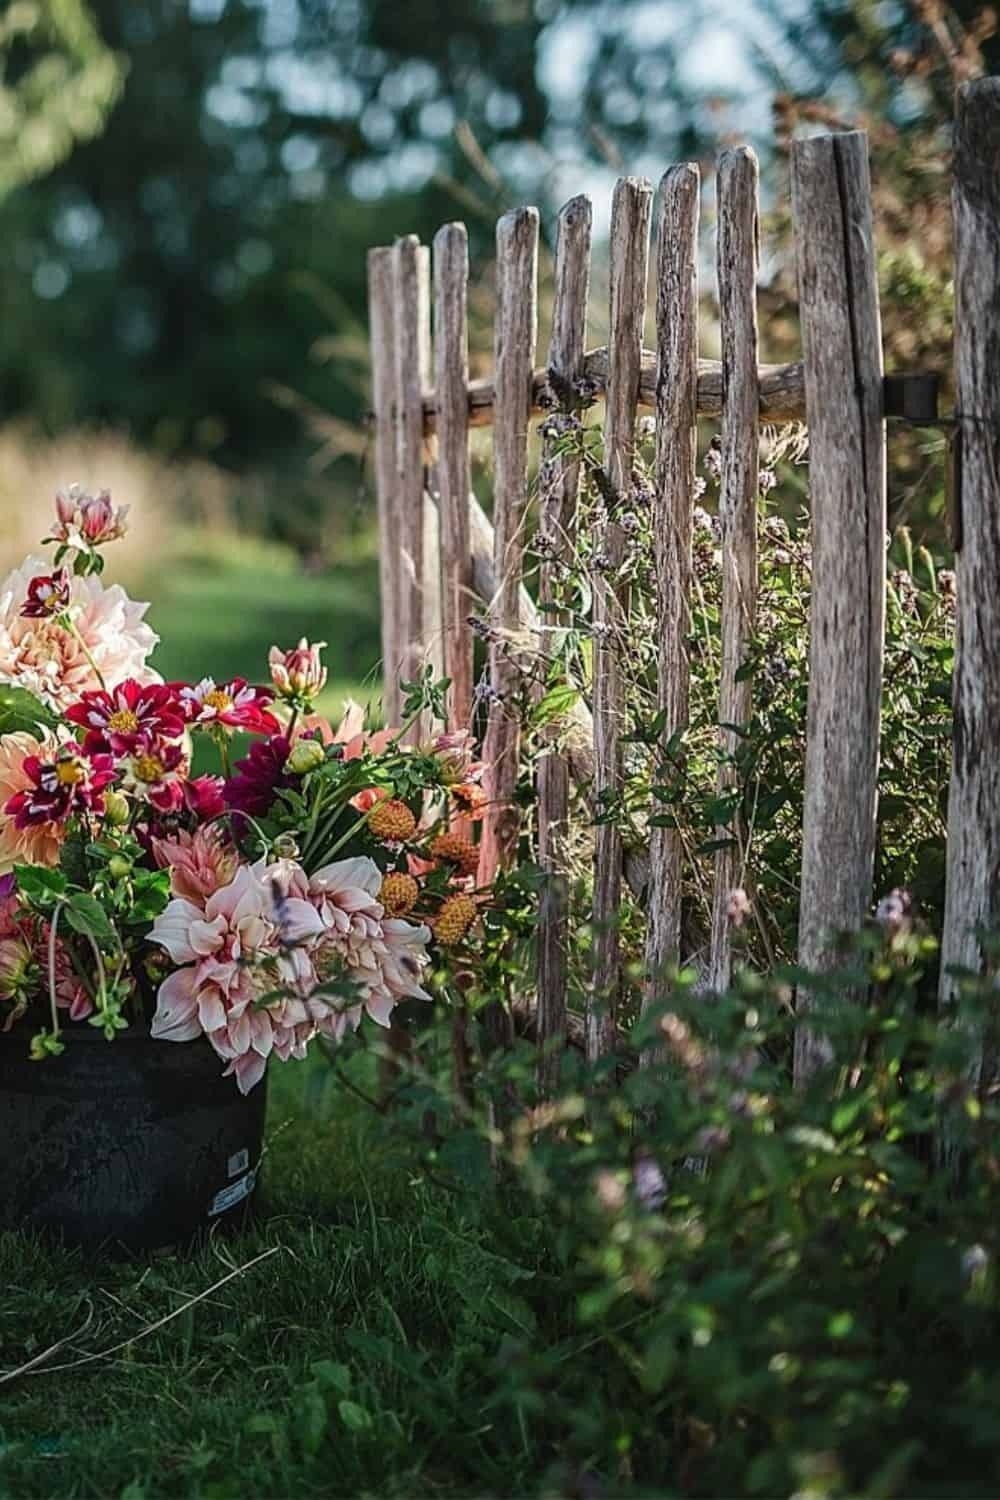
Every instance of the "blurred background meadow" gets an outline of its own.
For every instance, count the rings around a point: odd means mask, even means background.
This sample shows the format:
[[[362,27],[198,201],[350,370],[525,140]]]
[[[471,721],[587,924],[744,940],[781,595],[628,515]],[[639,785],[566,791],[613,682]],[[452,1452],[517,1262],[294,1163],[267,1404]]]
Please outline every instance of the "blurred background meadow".
[[[766,206],[787,204],[786,146],[793,132],[841,122],[871,130],[889,367],[945,367],[950,336],[948,126],[954,82],[995,65],[994,13],[969,0],[759,0],[656,0],[198,0],[4,0],[0,19],[0,563],[12,566],[44,530],[55,488],[73,481],[104,487],[133,508],[133,531],[113,559],[121,581],[152,602],[165,674],[260,675],[267,646],[306,634],[329,641],[331,712],[345,694],[378,699],[377,567],[366,413],[365,250],[411,231],[429,240],[440,223],[461,216],[470,227],[473,263],[473,373],[489,370],[493,221],[510,205],[537,202],[549,250],[557,207],[575,192],[593,193],[599,234],[606,229],[611,183],[622,170],[658,177],[673,159],[697,157],[709,179],[704,207],[705,319],[711,340],[712,161],[722,143],[749,140],[762,156]],[[794,274],[785,208],[774,207],[765,224],[761,330],[764,358],[795,357]],[[896,444],[891,506],[933,541],[941,521],[941,442]],[[599,269],[592,292],[590,343],[602,343],[606,296]],[[489,434],[476,446],[476,485],[489,502]],[[540,350],[547,340],[544,251]]]

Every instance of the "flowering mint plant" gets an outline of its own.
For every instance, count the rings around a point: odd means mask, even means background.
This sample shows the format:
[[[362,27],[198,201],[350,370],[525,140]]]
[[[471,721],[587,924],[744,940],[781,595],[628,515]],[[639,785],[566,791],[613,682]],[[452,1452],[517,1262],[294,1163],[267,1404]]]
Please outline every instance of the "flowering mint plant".
[[[361,709],[351,703],[336,729],[316,708],[326,680],[321,642],[271,649],[267,684],[207,677],[196,683],[164,682],[148,661],[158,639],[145,621],[146,607],[101,580],[104,545],[125,533],[126,512],[74,488],[56,498],[53,567],[32,558],[0,584],[0,1026],[31,1028],[34,1058],[61,1053],[68,1026],[96,1025],[109,1040],[130,1025],[145,1025],[165,1043],[207,1038],[244,1094],[261,1080],[270,1057],[302,1057],[316,1034],[336,1041],[367,1017],[384,1027],[400,1001],[428,999],[433,949],[467,945],[485,895],[477,886],[478,848],[469,833],[482,813],[481,768],[468,732],[445,733],[420,746],[409,742],[424,712],[441,715],[443,688],[428,676],[409,686],[403,726],[368,732]],[[205,740],[217,770],[195,773],[197,740]]]

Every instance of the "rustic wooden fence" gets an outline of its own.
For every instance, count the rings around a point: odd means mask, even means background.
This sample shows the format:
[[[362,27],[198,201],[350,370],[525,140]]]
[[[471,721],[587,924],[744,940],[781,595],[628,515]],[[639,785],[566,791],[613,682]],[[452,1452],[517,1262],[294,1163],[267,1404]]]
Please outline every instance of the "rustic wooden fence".
[[[541,562],[537,606],[521,581],[529,507],[528,430],[547,386],[588,377],[605,402],[604,448],[609,494],[629,491],[638,408],[655,411],[655,566],[658,600],[658,699],[663,748],[686,723],[697,423],[704,416],[720,422],[723,596],[720,737],[729,747],[752,713],[752,682],[741,673],[756,623],[758,424],[806,419],[809,433],[812,587],[799,954],[803,966],[821,969],[831,962],[833,934],[857,929],[871,910],[886,586],[885,395],[866,136],[859,132],[803,138],[792,147],[792,196],[802,340],[801,364],[759,365],[756,293],[759,247],[757,162],[748,148],[727,149],[717,165],[717,264],[722,360],[698,359],[699,170],[692,163],[671,167],[660,182],[656,238],[656,351],[642,348],[653,197],[647,181],[623,177],[614,191],[611,230],[608,347],[586,352],[592,208],[576,197],[559,214],[548,364],[536,369],[538,212],[525,207],[506,214],[497,225],[494,378],[469,381],[467,315],[468,253],[465,226],[449,223],[435,237],[432,257],[412,236],[369,253],[369,276],[387,720],[398,721],[398,680],[430,657],[451,677],[451,724],[468,726],[473,708],[472,601],[485,601],[491,614],[490,701],[485,742],[489,807],[482,834],[480,876],[484,882],[513,858],[520,828],[514,795],[520,735],[518,719],[503,707],[519,670],[505,642],[531,631],[542,654],[563,622],[553,610],[559,552],[573,537],[578,481],[575,464],[550,453],[540,524],[557,549]],[[1000,927],[1000,79],[965,84],[958,95],[954,158],[956,413],[958,643],[942,999],[952,996],[951,965],[981,970],[980,929]],[[537,1030],[544,1058],[567,1026],[565,841],[572,779],[591,785],[595,803],[621,783],[622,682],[613,629],[629,603],[610,570],[593,574],[595,638],[587,743],[542,757],[537,784],[539,856],[547,877],[539,912]],[[617,925],[624,869],[620,837],[612,822],[599,822],[594,833],[593,984],[585,1031],[588,1055],[597,1059],[612,1047],[620,972]],[[677,831],[657,827],[649,849],[647,962],[655,975],[680,957],[683,850]],[[725,986],[732,968],[727,900],[738,875],[736,850],[717,852],[709,967],[712,985]],[[492,525],[470,493],[469,428],[493,426],[494,494]],[[612,561],[621,554],[622,532],[612,503],[596,543]],[[823,1058],[823,1039],[802,1030],[796,1072],[805,1076]]]

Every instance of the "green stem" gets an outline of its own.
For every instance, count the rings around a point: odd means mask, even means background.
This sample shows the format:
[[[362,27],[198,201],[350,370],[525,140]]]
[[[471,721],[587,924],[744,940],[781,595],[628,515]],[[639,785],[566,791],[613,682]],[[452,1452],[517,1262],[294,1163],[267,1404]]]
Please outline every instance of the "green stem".
[[[60,1031],[56,990],[56,948],[57,932],[60,914],[64,903],[60,901],[56,904],[50,926],[48,945],[48,970],[50,1009],[52,1022],[53,1036],[58,1038]]]
[[[88,663],[95,674],[102,690],[107,691],[107,685],[102,673],[71,616],[67,611],[57,617],[58,623],[71,634],[81,649]]]

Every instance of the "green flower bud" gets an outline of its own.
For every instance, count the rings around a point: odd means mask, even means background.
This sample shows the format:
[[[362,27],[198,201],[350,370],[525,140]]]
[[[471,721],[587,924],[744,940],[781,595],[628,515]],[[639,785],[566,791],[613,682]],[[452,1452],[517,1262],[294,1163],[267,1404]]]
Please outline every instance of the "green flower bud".
[[[128,800],[120,791],[110,790],[104,794],[104,814],[107,821],[113,826],[123,826],[128,822],[130,814],[130,806]]]
[[[325,759],[324,747],[316,740],[303,738],[297,741],[293,747],[286,763],[287,770],[296,775],[304,775],[316,769],[324,763]]]
[[[131,872],[133,867],[132,862],[120,854],[117,854],[112,856],[108,863],[109,872],[114,879],[118,880],[127,877]]]

